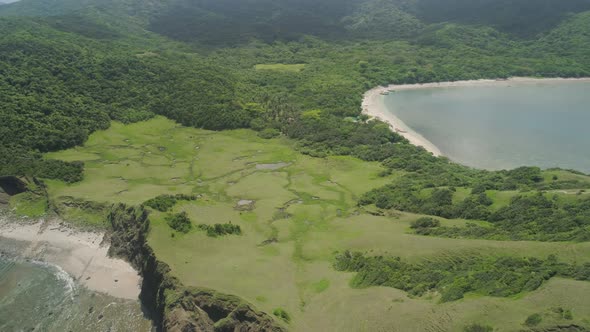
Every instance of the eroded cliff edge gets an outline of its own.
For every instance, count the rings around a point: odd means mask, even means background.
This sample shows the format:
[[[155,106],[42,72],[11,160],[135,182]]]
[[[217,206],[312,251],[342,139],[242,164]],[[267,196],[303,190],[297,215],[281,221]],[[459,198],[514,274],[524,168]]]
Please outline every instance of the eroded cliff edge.
[[[150,227],[149,214],[143,207],[133,207],[122,204],[116,204],[110,210],[107,219],[112,229],[109,254],[128,260],[139,272],[143,278],[140,298],[143,304],[150,312],[158,329],[162,331],[192,331],[221,332],[238,331],[242,332],[251,331],[266,331],[281,332],[286,330],[269,315],[257,310],[250,304],[235,296],[222,294],[212,290],[185,286],[176,278],[171,275],[169,266],[165,263],[158,260],[154,252],[147,242],[147,238]]]

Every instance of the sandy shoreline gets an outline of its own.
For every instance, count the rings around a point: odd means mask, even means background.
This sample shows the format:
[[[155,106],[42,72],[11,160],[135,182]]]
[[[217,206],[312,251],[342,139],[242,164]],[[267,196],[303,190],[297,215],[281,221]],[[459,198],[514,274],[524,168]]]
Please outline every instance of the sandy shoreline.
[[[362,106],[362,114],[366,114],[372,118],[376,118],[390,125],[391,130],[403,136],[412,144],[417,146],[421,146],[436,156],[442,156],[441,152],[435,144],[431,142],[408,126],[402,121],[385,106],[383,93],[391,91],[409,90],[454,87],[470,87],[493,86],[509,86],[515,84],[561,83],[562,82],[590,82],[590,78],[532,78],[517,77],[504,80],[479,80],[448,82],[401,85],[390,85],[386,87],[380,86],[367,91],[364,95]]]
[[[23,258],[46,262],[58,266],[70,275],[75,281],[93,291],[104,293],[118,298],[129,299],[138,299],[141,279],[137,272],[125,261],[108,257],[108,245],[103,244],[104,233],[77,231],[59,224],[59,220],[38,221],[31,223],[9,221],[5,216],[0,216],[0,243],[15,242],[19,244],[18,249],[1,248],[11,254]],[[20,252],[9,252],[16,249]]]

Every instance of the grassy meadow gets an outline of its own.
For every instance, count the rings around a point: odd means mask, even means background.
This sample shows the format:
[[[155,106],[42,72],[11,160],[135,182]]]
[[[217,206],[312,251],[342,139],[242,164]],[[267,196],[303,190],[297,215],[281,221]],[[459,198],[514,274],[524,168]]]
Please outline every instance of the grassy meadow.
[[[410,233],[409,224],[420,216],[393,211],[381,211],[375,207],[359,208],[356,203],[358,197],[369,190],[386,184],[404,173],[380,177],[383,167],[378,163],[365,162],[349,157],[312,158],[298,153],[289,140],[279,138],[266,140],[249,130],[215,132],[183,127],[160,116],[149,121],[128,125],[113,123],[110,129],[92,134],[85,146],[49,154],[45,157],[69,161],[82,160],[86,163],[85,180],[70,185],[57,181],[47,181],[51,204],[81,207],[67,210],[79,222],[100,224],[100,207],[88,212],[89,202],[138,204],[162,194],[189,194],[198,196],[198,200],[178,202],[171,212],[186,212],[194,224],[232,223],[241,226],[242,234],[210,237],[196,227],[186,234],[175,232],[166,224],[164,212],[153,211],[149,242],[160,259],[170,264],[174,274],[187,285],[207,287],[242,297],[268,313],[280,307],[291,316],[290,331],[462,331],[465,325],[476,323],[491,325],[500,331],[518,331],[530,314],[539,313],[544,317],[540,325],[571,324],[590,326],[590,283],[565,279],[553,278],[536,291],[509,298],[470,296],[458,301],[439,304],[436,293],[414,299],[401,290],[381,287],[354,289],[348,285],[353,274],[335,271],[331,266],[335,253],[347,249],[374,253],[396,255],[408,260],[447,259],[462,255],[508,255],[545,257],[555,253],[560,260],[577,263],[590,261],[590,243],[564,243],[454,239],[418,236]],[[499,207],[516,193],[498,192],[493,194]],[[573,320],[566,320],[554,312],[557,307],[572,310]],[[442,224],[463,225],[465,220],[442,220]],[[468,195],[463,190],[457,190],[457,195]]]

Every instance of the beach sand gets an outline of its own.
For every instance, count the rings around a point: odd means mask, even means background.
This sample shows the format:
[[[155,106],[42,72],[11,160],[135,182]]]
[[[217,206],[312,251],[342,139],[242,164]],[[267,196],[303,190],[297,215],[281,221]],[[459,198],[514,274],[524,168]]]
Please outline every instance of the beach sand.
[[[590,82],[590,78],[544,78],[540,79],[534,78],[517,77],[504,80],[479,80],[447,82],[419,84],[401,85],[390,85],[386,87],[381,86],[370,90],[365,93],[362,105],[362,113],[367,115],[372,118],[376,118],[390,125],[391,130],[405,137],[411,144],[422,147],[436,156],[442,156],[442,153],[433,142],[431,142],[408,126],[391,111],[386,106],[384,102],[385,97],[382,93],[393,91],[453,87],[503,86],[509,86],[515,84],[534,84],[547,83],[572,82]]]
[[[62,225],[59,220],[41,220],[33,222],[24,221],[20,222],[10,221],[5,217],[0,216],[0,241],[3,251],[21,258],[44,262],[58,266],[70,275],[75,281],[93,291],[104,293],[121,299],[139,299],[141,278],[130,264],[120,259],[109,258],[107,254],[110,245],[103,243],[104,233],[77,231]],[[7,248],[9,242],[19,245],[11,245]]]

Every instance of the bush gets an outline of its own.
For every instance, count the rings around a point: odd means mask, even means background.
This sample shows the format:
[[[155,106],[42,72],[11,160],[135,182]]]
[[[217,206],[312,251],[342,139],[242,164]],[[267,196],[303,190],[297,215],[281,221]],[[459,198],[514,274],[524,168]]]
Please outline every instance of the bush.
[[[491,332],[493,331],[493,327],[485,325],[476,324],[472,324],[464,327],[464,332]]]
[[[276,129],[272,128],[268,128],[263,130],[258,133],[258,136],[265,139],[269,139],[277,137],[280,135],[280,131]]]
[[[213,225],[201,224],[197,227],[202,230],[207,232],[207,236],[214,237],[226,235],[241,235],[242,233],[240,225],[235,225],[231,223],[227,223],[225,224],[217,224]]]
[[[440,221],[429,217],[422,217],[412,222],[410,227],[413,229],[426,228],[432,228],[440,226]]]
[[[288,323],[291,319],[290,316],[284,309],[280,308],[276,308],[273,312],[273,316],[274,315],[279,318]]]
[[[558,307],[553,309],[553,312],[559,315],[562,319],[571,320],[573,319],[573,315],[571,311],[572,310],[567,309],[567,310],[561,307]]]
[[[385,286],[400,289],[408,292],[413,295],[421,296],[430,291],[441,293],[441,302],[448,302],[462,299],[465,293],[471,292],[482,295],[500,297],[507,297],[537,289],[544,282],[552,277],[560,277],[575,278],[581,280],[590,280],[590,276],[584,273],[584,266],[572,265],[558,262],[555,256],[550,256],[545,260],[534,258],[524,258],[507,256],[493,257],[475,255],[450,259],[445,257],[438,257],[418,263],[413,263],[402,260],[398,257],[386,256],[368,256],[359,252],[346,251],[337,255],[333,266],[337,271],[357,272],[350,283],[354,287]]]
[[[542,320],[542,318],[540,314],[536,313],[531,315],[525,320],[525,325],[530,326],[535,326],[539,324]]]
[[[166,212],[170,210],[178,201],[183,200],[189,201],[190,200],[195,200],[198,198],[195,196],[178,194],[176,195],[161,195],[151,199],[143,203],[145,205],[162,212]]]
[[[192,225],[191,221],[186,212],[182,212],[177,214],[167,216],[166,219],[167,222],[170,227],[175,230],[183,233],[187,233],[192,229]]]
[[[51,179],[61,180],[68,183],[73,183],[81,181],[83,178],[84,163],[79,161],[71,162],[66,162],[59,160],[53,160],[43,160],[38,163],[36,170],[35,175],[42,178]]]

